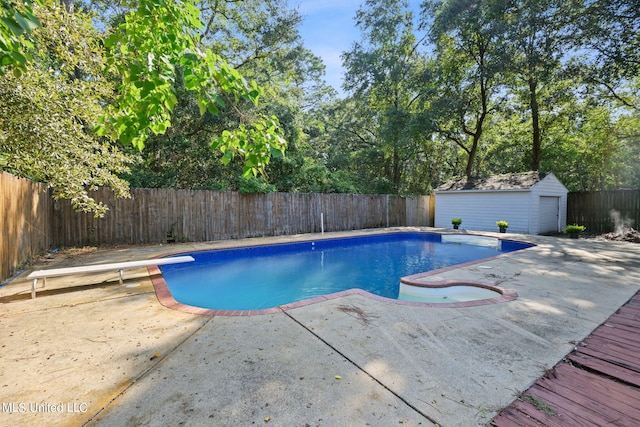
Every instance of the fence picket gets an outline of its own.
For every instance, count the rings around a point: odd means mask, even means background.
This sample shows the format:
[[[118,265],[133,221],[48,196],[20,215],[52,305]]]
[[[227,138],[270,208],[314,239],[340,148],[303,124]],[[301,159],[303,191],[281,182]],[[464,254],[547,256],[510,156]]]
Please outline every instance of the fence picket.
[[[131,189],[132,199],[114,199],[109,189],[100,189],[90,193],[93,198],[112,206],[105,218],[96,220],[91,215],[73,212],[68,201],[58,201],[62,214],[58,216],[60,233],[56,233],[57,243],[63,246],[94,244],[144,244],[164,242],[167,235],[171,230],[176,239],[194,241],[255,237],[270,235],[317,232],[321,230],[320,213],[324,214],[324,231],[334,231],[382,227],[406,225],[408,220],[413,225],[420,225],[415,221],[426,222],[421,218],[426,210],[416,212],[418,205],[415,201],[410,209],[411,215],[407,214],[406,199],[398,196],[370,195],[275,193],[246,195],[230,192],[175,190]]]
[[[593,234],[597,234],[616,231],[616,221],[610,212],[615,211],[619,214],[621,219],[626,221],[636,228],[640,225],[640,190],[611,190],[609,191],[578,192],[568,193],[567,212],[567,224],[575,224],[584,225],[588,233]]]
[[[22,264],[37,254],[49,248],[53,219],[53,201],[49,196],[47,184],[36,183],[25,179],[19,178],[4,172],[0,172],[0,282],[11,276]]]
[[[227,192],[161,189],[131,189],[131,199],[116,199],[110,189],[102,188],[89,192],[92,198],[110,207],[105,218],[94,218],[92,214],[74,212],[68,200],[52,200],[45,184],[36,183],[1,172],[0,180],[0,281],[8,278],[24,263],[34,256],[52,247],[118,244],[141,244],[164,243],[170,230],[177,241],[206,241],[239,238],[321,232],[320,213],[324,215],[324,231],[333,231],[411,225],[428,225],[433,218],[423,218],[433,204],[433,198],[429,196],[415,198],[409,203],[405,197],[382,195],[277,193],[244,195],[233,192]]]

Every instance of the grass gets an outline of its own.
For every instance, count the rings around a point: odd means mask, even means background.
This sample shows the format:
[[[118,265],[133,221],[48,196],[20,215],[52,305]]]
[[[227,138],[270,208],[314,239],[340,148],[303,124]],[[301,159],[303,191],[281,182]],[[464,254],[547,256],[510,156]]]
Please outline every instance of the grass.
[[[531,395],[526,394],[522,395],[520,399],[527,402],[531,404],[539,410],[543,412],[548,416],[552,416],[556,415],[555,411],[545,402]]]

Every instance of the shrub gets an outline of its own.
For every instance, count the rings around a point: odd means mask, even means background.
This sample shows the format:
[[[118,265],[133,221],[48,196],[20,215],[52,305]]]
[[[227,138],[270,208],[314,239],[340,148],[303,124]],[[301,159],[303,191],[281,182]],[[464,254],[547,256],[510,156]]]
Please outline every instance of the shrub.
[[[575,234],[582,233],[586,228],[585,226],[574,224],[570,225],[567,225],[564,230],[565,233],[570,234]]]
[[[249,177],[239,177],[238,180],[239,193],[243,194],[264,193],[276,192],[276,187],[268,182],[262,177],[255,177],[251,176]]]

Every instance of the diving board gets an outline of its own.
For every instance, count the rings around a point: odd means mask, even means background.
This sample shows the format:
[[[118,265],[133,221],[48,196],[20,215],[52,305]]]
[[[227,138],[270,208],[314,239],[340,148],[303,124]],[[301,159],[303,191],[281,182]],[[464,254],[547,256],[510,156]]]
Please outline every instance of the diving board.
[[[155,259],[103,264],[87,265],[83,266],[34,271],[27,276],[29,279],[33,279],[31,293],[31,298],[36,298],[36,288],[38,279],[43,278],[43,288],[46,287],[46,278],[67,275],[107,271],[119,271],[119,278],[120,284],[123,284],[123,269],[180,263],[196,261],[192,256],[176,256],[178,257],[161,258]]]

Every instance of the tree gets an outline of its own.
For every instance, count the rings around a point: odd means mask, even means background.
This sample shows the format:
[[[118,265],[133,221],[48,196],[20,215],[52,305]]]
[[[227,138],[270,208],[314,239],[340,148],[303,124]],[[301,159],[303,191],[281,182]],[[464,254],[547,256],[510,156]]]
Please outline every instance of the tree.
[[[292,8],[283,0],[247,0],[242,2],[219,2],[207,1],[203,8],[207,31],[203,33],[212,50],[221,53],[248,78],[255,79],[264,90],[261,105],[256,110],[264,114],[268,111],[274,113],[279,117],[284,135],[288,143],[287,156],[274,159],[266,169],[269,180],[275,184],[280,191],[290,191],[306,188],[303,169],[310,163],[317,164],[309,155],[308,137],[304,132],[305,122],[310,119],[308,111],[331,94],[323,80],[324,68],[321,60],[304,47],[299,31],[302,19],[298,11]]]
[[[503,6],[502,2],[473,2],[466,0],[451,0],[444,3],[427,1],[423,5],[423,25],[427,25],[428,19],[433,19],[430,32],[431,40],[434,44],[436,54],[434,67],[435,85],[439,89],[430,102],[430,124],[433,129],[448,140],[454,143],[466,153],[467,159],[464,174],[468,177],[472,175],[486,120],[493,111],[497,96],[502,87],[501,79],[504,63],[501,54],[504,48],[502,35],[504,30],[499,19]]]
[[[572,70],[576,76],[581,76],[587,84],[601,89],[601,96],[611,98],[621,105],[638,110],[640,107],[632,83],[640,74],[640,0],[601,0],[596,2],[584,0],[574,0],[562,4],[562,12],[568,18],[567,33],[577,54],[581,54],[574,63]]]
[[[32,34],[35,49],[32,60],[21,65],[22,73],[19,78],[9,72],[0,77],[0,169],[39,181],[47,182],[52,188],[54,198],[70,198],[75,209],[92,212],[100,216],[106,212],[106,206],[97,203],[88,195],[87,190],[99,186],[110,186],[118,197],[127,195],[128,184],[116,175],[124,172],[130,160],[112,143],[95,135],[92,130],[96,118],[102,114],[102,105],[114,90],[102,74],[104,63],[99,36],[91,26],[89,16],[81,13],[69,14],[61,7],[49,1],[45,7],[38,6],[34,9],[43,26]]]
[[[389,176],[381,172],[385,161],[385,154],[379,142],[379,124],[376,119],[374,110],[355,99],[336,100],[323,106],[314,112],[319,121],[316,126],[317,131],[310,132],[312,146],[317,152],[315,157],[322,160],[327,169],[332,173],[341,172],[349,176],[350,180],[356,188],[358,193],[378,193],[385,194],[394,192],[393,184]]]
[[[8,118],[2,136],[4,146],[0,158],[2,167],[38,179],[47,180],[54,188],[55,196],[72,198],[76,207],[103,214],[106,207],[98,205],[88,197],[83,185],[114,185],[117,194],[124,194],[124,183],[110,174],[123,172],[124,167],[117,165],[126,159],[110,144],[98,137],[103,136],[142,149],[149,135],[163,134],[173,124],[171,115],[176,103],[176,78],[181,76],[184,87],[196,94],[196,103],[200,114],[217,114],[221,108],[227,108],[239,117],[233,130],[223,130],[212,141],[213,148],[221,152],[221,161],[228,165],[236,155],[244,159],[243,174],[248,175],[263,172],[271,157],[281,156],[286,146],[276,116],[247,114],[239,109],[244,101],[255,107],[262,92],[255,82],[249,83],[219,55],[200,49],[198,32],[202,27],[194,1],[160,0],[145,0],[125,2],[126,14],[100,42],[98,32],[89,27],[89,19],[82,13],[73,13],[73,2],[62,2],[67,12],[65,16],[75,25],[82,19],[83,30],[90,32],[88,44],[73,40],[51,54],[51,47],[44,42],[30,44],[23,34],[34,28],[37,17],[51,9],[57,9],[53,0],[46,0],[46,6],[31,16],[29,8],[13,2],[3,2],[3,19],[0,28],[3,61],[18,72],[30,65],[27,56],[20,53],[24,47],[32,47],[38,56],[27,78],[27,86],[19,82],[8,80],[3,88],[6,98],[26,99],[30,96],[39,99],[33,91],[21,95],[19,91],[31,84],[40,84],[53,93],[50,105],[35,104],[33,116],[52,120],[61,117],[57,109],[69,105],[85,111],[62,110],[71,118],[81,124],[73,128],[77,133],[57,133],[78,146],[77,152],[100,154],[114,159],[112,163],[98,156],[94,162],[77,162],[84,170],[73,183],[64,184],[64,169],[58,170],[59,179],[52,175],[55,168],[42,169],[48,162],[30,160],[27,147],[37,147],[33,138],[37,133],[28,117],[19,117],[18,103],[7,102],[3,104]],[[45,148],[52,151],[50,159],[65,157],[70,151],[52,143]],[[84,62],[100,57],[100,67],[91,68]],[[107,89],[105,76],[118,83],[115,90]],[[61,80],[59,85],[38,81],[45,78]],[[66,25],[57,27],[60,37],[66,33]],[[46,67],[54,71],[50,76],[40,75]],[[25,127],[34,130],[29,138],[23,133]],[[97,141],[105,145],[100,148],[92,144]],[[86,58],[87,45],[92,50]]]
[[[136,9],[126,14],[124,20],[105,40],[108,68],[120,77],[117,97],[107,108],[96,129],[98,133],[142,149],[149,134],[163,134],[171,125],[171,114],[176,104],[175,83],[179,68],[184,77],[184,87],[196,94],[200,114],[207,112],[215,115],[228,105],[239,115],[242,123],[233,131],[226,130],[212,143],[213,149],[219,149],[223,153],[222,162],[229,163],[237,153],[245,159],[244,174],[256,174],[263,171],[271,156],[283,155],[286,143],[279,133],[279,123],[276,117],[247,117],[236,107],[240,100],[248,100],[256,106],[261,92],[255,81],[250,84],[219,55],[208,49],[202,50],[198,44],[199,32],[203,26],[199,16],[199,10],[192,0],[181,2],[174,0],[139,0]]]
[[[287,141],[287,157],[277,157],[264,168],[265,176],[283,192],[297,188],[297,175],[301,173],[301,166],[306,155],[306,137],[302,130],[306,116],[305,111],[312,104],[308,101],[323,98],[315,95],[324,91],[321,80],[324,70],[320,60],[303,47],[297,27],[301,17],[281,0],[230,2],[206,1],[199,2],[205,27],[200,34],[201,41],[207,49],[221,55],[247,78],[256,81],[262,89],[259,106],[243,98],[236,106],[246,115],[276,115],[279,119],[281,134]],[[197,95],[186,89],[183,76],[178,69],[174,86],[177,102],[174,109],[172,126],[164,134],[152,135],[146,140],[141,162],[133,166],[132,175],[127,177],[135,185],[168,186],[186,188],[239,189],[237,176],[242,170],[242,163],[234,158],[223,168],[219,165],[222,153],[208,150],[211,139],[226,129],[237,127],[243,121],[231,105],[219,106],[217,116],[208,112],[200,116]]]
[[[606,107],[595,105],[588,100],[577,100],[569,105],[565,106],[566,113],[550,126],[548,132],[552,134],[554,140],[543,157],[541,164],[548,170],[556,171],[557,175],[571,191],[593,191],[618,188],[622,183],[619,164],[615,164],[620,150],[620,141],[617,136],[616,124],[610,110]]]
[[[637,161],[640,159],[640,114],[637,110],[623,116],[620,116],[616,122],[615,133],[620,145],[620,149],[615,153],[614,170],[619,174],[620,180],[620,187],[633,188],[637,189],[640,188],[640,162]]]
[[[506,29],[504,48],[508,74],[511,78],[513,92],[523,99],[522,105],[527,106],[531,119],[531,143],[530,170],[538,171],[540,167],[542,144],[541,113],[554,109],[553,98],[541,99],[541,93],[545,92],[544,86],[551,86],[553,81],[561,78],[563,57],[568,49],[562,20],[559,15],[560,8],[557,0],[524,0],[509,2],[509,6],[503,17]],[[546,94],[553,93],[549,89]]]
[[[423,57],[419,49],[421,41],[415,38],[413,26],[413,16],[406,1],[380,0],[368,0],[357,12],[355,20],[362,33],[362,42],[354,44],[351,50],[343,54],[343,61],[346,71],[344,88],[353,94],[354,101],[359,104],[358,108],[370,110],[375,123],[369,128],[375,136],[375,148],[381,156],[382,163],[377,165],[378,173],[385,177],[392,185],[391,191],[397,193],[403,189],[403,174],[412,173],[406,169],[407,161],[418,153],[421,145],[415,143],[412,122],[421,93],[420,80],[424,65]]]

